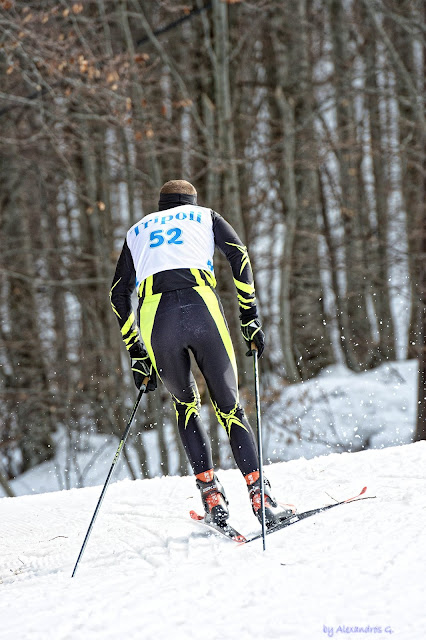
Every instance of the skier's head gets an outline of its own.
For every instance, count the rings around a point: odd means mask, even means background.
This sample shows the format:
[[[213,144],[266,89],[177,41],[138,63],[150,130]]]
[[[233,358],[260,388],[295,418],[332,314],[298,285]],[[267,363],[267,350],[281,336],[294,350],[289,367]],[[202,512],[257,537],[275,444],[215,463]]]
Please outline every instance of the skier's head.
[[[190,195],[197,196],[197,192],[195,188],[192,184],[185,180],[170,180],[163,185],[160,191],[160,195],[165,194],[185,194]]]
[[[182,204],[197,204],[197,192],[194,186],[186,180],[170,180],[163,185],[160,191],[160,199],[159,204],[161,209],[173,207]]]

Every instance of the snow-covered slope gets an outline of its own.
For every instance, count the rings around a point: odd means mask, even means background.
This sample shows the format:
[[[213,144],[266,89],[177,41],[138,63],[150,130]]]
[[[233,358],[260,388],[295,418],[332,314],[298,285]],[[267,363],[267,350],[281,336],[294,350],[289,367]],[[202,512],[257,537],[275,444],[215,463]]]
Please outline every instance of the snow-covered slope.
[[[353,495],[365,485],[376,498],[339,507],[269,536],[265,554],[260,541],[240,547],[227,540],[211,536],[188,516],[189,508],[201,508],[192,477],[167,477],[141,481],[124,480],[110,486],[75,579],[70,576],[101,489],[96,487],[0,500],[0,640],[61,640],[118,638],[167,640],[210,639],[303,639],[376,636],[413,640],[425,638],[426,620],[423,591],[425,576],[423,557],[426,546],[426,442],[404,446],[291,461],[268,466],[268,474],[276,494],[284,501],[293,502],[302,510],[330,502],[329,495],[340,500]],[[246,490],[239,472],[232,470],[219,474],[229,494],[232,523],[246,533],[258,529],[250,510]]]

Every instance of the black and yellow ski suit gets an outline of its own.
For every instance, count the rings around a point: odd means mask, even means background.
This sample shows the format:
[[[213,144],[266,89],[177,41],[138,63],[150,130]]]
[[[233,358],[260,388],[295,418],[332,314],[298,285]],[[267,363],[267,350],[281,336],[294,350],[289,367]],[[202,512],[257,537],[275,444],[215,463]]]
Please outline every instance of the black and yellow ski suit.
[[[117,266],[110,294],[112,307],[118,319],[123,339],[128,350],[142,338],[158,376],[171,394],[175,406],[180,436],[195,476],[213,467],[211,448],[200,418],[200,398],[190,367],[190,354],[191,350],[206,381],[217,418],[228,434],[235,461],[244,476],[258,470],[258,455],[253,432],[239,403],[236,359],[222,306],[216,291],[212,259],[202,242],[212,240],[212,252],[215,246],[225,255],[231,266],[243,320],[247,321],[257,316],[253,276],[247,251],[232,227],[214,211],[198,207],[194,196],[178,194],[160,196],[159,212],[146,216],[129,230]],[[137,325],[131,303],[131,295],[136,285],[139,299]],[[151,270],[156,272],[138,279]],[[180,258],[174,256],[173,251],[180,252]],[[148,262],[153,254],[154,266]],[[161,270],[162,259],[166,266],[165,270]],[[201,221],[206,227],[201,229]]]

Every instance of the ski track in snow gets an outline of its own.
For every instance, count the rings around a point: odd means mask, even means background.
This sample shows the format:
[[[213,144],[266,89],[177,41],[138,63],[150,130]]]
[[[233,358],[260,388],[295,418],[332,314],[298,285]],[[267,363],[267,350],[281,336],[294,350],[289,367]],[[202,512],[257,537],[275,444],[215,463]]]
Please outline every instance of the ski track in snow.
[[[281,501],[295,503],[299,511],[330,503],[356,495],[365,484],[368,488],[367,495],[377,498],[345,505],[308,519],[267,537],[267,551],[263,553],[261,540],[242,547],[212,533],[188,517],[191,507],[199,511],[201,502],[193,478],[164,477],[150,480],[120,481],[109,488],[75,578],[71,574],[102,487],[96,487],[0,500],[0,640],[139,639],[172,640],[257,638],[261,640],[376,637],[417,640],[426,638],[426,616],[422,588],[424,577],[423,551],[426,545],[426,442],[404,446],[299,460],[267,466],[267,476]],[[259,529],[250,509],[246,489],[238,471],[232,470],[218,473],[230,499],[231,523],[247,535]],[[368,627],[372,632],[343,632],[343,627]]]

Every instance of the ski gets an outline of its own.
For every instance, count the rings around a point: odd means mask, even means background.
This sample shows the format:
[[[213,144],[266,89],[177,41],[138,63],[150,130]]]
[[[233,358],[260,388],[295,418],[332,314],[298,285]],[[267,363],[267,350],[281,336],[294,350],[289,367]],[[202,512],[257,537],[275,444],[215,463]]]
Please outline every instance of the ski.
[[[374,497],[375,496],[370,496],[362,497],[368,487],[364,487],[359,494],[348,499],[324,506],[309,510],[300,513],[296,513],[282,520],[274,526],[266,530],[266,535],[273,533],[307,518],[341,505]],[[239,544],[246,544],[255,540],[262,538],[262,532],[255,535],[244,540]]]
[[[198,514],[194,511],[190,511],[190,517],[194,520],[208,527],[217,533],[221,534],[229,539],[241,544],[245,543],[247,539],[233,527],[227,523],[220,525],[206,519],[205,517]]]

